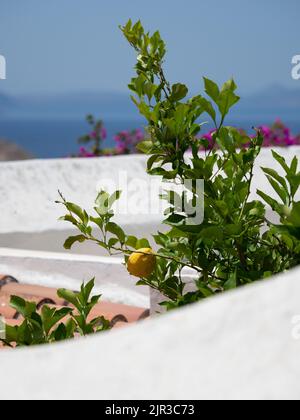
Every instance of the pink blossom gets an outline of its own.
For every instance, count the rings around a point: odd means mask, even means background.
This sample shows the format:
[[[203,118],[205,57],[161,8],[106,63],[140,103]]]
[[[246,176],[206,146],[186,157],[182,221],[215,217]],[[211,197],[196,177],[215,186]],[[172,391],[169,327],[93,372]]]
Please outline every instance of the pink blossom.
[[[265,137],[270,137],[272,135],[272,131],[270,127],[266,126],[261,126],[260,129],[262,133]]]
[[[137,129],[136,132],[136,139],[138,142],[143,140],[144,138],[144,134],[142,130],[141,129]]]
[[[266,125],[262,125],[259,129],[262,134],[264,138],[263,147],[287,147],[296,145],[300,145],[300,136],[293,136],[289,127],[286,127],[280,119],[277,119],[274,124],[270,126]],[[209,148],[213,148],[213,135],[215,132],[215,130],[212,130],[207,133],[201,137],[209,142]],[[251,145],[250,144],[246,144],[242,147],[247,148]],[[250,135],[250,138],[255,138],[255,135]],[[240,131],[243,132],[243,130]]]
[[[120,136],[125,137],[127,137],[129,133],[127,130],[123,130],[125,131],[121,131],[120,134],[119,132]]]
[[[91,158],[95,157],[95,154],[94,154],[90,152],[86,149],[83,147],[81,147],[79,153],[79,157],[84,158]]]
[[[101,137],[104,141],[107,137],[107,131],[105,127],[102,127],[101,132]]]
[[[97,138],[97,134],[96,131],[92,131],[89,135],[91,138],[96,139]]]
[[[126,146],[123,144],[118,144],[116,148],[117,153],[119,154],[123,154],[126,150]]]

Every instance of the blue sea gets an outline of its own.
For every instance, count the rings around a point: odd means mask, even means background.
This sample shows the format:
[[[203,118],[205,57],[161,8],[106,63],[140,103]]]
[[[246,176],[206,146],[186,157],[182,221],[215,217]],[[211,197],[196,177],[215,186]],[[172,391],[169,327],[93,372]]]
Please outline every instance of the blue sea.
[[[39,120],[25,119],[13,120],[9,120],[0,120],[0,139],[6,139],[16,143],[35,157],[40,158],[53,158],[66,157],[76,153],[79,149],[78,138],[86,134],[91,130],[84,120]],[[144,123],[142,119],[132,120],[123,120],[106,120],[105,123],[108,133],[108,138],[105,143],[105,147],[110,147],[114,145],[113,136],[119,131],[139,128],[143,128]],[[229,124],[249,130],[254,126],[262,124],[269,124],[274,121],[263,121],[258,118],[255,122],[242,119],[227,122]],[[285,122],[292,130],[296,134],[300,133],[300,121],[285,121]]]
[[[0,120],[0,139],[4,139],[9,140],[17,144],[34,156],[38,158],[53,158],[66,157],[76,153],[79,149],[78,138],[83,135],[88,134],[91,130],[87,123],[83,120],[28,120]],[[122,120],[112,121],[106,120],[105,125],[108,132],[108,138],[105,142],[104,147],[110,147],[114,145],[113,137],[117,132],[128,129],[143,128],[143,122],[140,120]]]

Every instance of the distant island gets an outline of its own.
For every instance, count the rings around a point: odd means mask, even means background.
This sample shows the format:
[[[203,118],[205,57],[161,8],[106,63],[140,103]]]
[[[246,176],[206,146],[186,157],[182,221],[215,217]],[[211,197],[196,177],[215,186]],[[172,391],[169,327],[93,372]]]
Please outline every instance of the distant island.
[[[11,161],[24,160],[29,159],[34,157],[28,153],[24,150],[15,144],[6,140],[1,140],[0,138],[0,161]]]
[[[84,119],[85,115],[90,114],[94,114],[106,120],[130,120],[138,118],[138,112],[135,106],[131,101],[129,93],[115,92],[80,92],[37,95],[22,95],[16,96],[0,93],[0,120],[13,119],[17,120],[22,119],[40,120],[50,119],[54,120],[61,119]],[[240,106],[234,109],[230,119],[236,120],[251,119],[253,124],[256,124],[256,120],[268,120],[270,122],[278,117],[289,120],[293,119],[298,120],[300,108],[300,90],[298,86],[294,88],[274,85],[251,95],[241,95]],[[191,95],[196,92],[190,92]]]
[[[145,125],[145,119],[141,116],[130,98],[129,92],[98,92],[74,92],[73,93],[13,95],[8,93],[0,92],[0,138],[10,139],[14,145],[5,144],[0,152],[4,156],[21,156],[25,159],[28,155],[27,151],[38,158],[61,158],[70,156],[78,151],[78,138],[87,133],[86,115],[91,114],[103,120],[108,134],[105,144],[106,148],[114,147],[114,136],[119,132],[124,130],[143,129]],[[278,117],[297,136],[300,132],[300,90],[296,84],[294,88],[273,85],[266,89],[251,95],[241,95],[241,100],[239,106],[234,108],[226,122],[226,124],[241,128],[251,133],[254,127],[273,124]],[[205,124],[201,133],[207,133],[213,128],[209,124]],[[190,95],[196,93],[191,90]]]

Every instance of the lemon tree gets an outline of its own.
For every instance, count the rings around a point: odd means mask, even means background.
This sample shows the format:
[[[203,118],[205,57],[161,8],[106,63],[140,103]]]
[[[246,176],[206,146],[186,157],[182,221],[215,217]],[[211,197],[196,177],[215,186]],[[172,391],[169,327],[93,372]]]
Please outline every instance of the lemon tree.
[[[284,175],[280,175],[272,168],[262,168],[278,198],[274,199],[262,191],[257,191],[262,200],[251,200],[251,191],[255,164],[263,143],[263,135],[257,129],[254,137],[249,137],[235,128],[225,125],[227,114],[240,100],[235,82],[231,79],[220,86],[208,78],[204,78],[204,91],[192,97],[186,84],[169,82],[163,68],[166,54],[166,46],[158,31],[152,34],[145,31],[141,23],[129,21],[121,29],[126,39],[136,52],[137,60],[135,68],[136,72],[129,85],[134,103],[147,122],[148,139],[139,146],[140,150],[149,156],[148,173],[183,185],[187,179],[192,181],[192,202],[202,206],[203,197],[198,196],[193,183],[200,179],[204,181],[204,223],[193,225],[187,223],[189,215],[178,211],[172,197],[168,197],[170,210],[164,223],[169,227],[168,232],[153,235],[157,252],[152,252],[148,239],[140,239],[126,235],[122,228],[113,222],[112,204],[120,197],[120,192],[110,195],[102,191],[96,200],[95,215],[89,215],[86,211],[62,198],[61,202],[69,213],[62,219],[78,227],[79,235],[67,239],[65,247],[70,249],[75,242],[93,241],[111,253],[123,253],[129,273],[141,278],[137,284],[147,285],[165,295],[169,309],[195,301],[266,278],[294,267],[300,263],[300,203],[295,199],[300,185],[300,176],[297,157],[288,162],[274,151],[274,160],[280,164]],[[192,268],[196,274],[194,292],[188,293],[185,288],[182,273],[185,267]],[[214,129],[212,146],[201,134],[203,123],[211,119]],[[266,218],[267,204],[278,216],[279,221],[276,225]],[[105,203],[105,212],[99,202]]]

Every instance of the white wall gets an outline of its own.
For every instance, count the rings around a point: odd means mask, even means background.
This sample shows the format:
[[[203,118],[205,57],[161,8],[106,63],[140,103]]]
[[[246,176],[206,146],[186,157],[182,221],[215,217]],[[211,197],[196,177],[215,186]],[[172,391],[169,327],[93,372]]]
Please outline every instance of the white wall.
[[[19,162],[0,163],[0,233],[30,233],[67,230],[69,226],[56,220],[64,213],[63,208],[54,203],[58,198],[58,189],[62,191],[68,200],[78,203],[91,212],[99,187],[105,179],[117,181],[120,174],[127,173],[129,181],[136,180],[141,181],[149,179],[146,173],[146,157],[137,155],[121,157],[90,159],[74,159],[38,160]],[[273,195],[273,191],[259,167],[266,166],[277,169],[281,172],[279,165],[273,160],[270,149],[264,149],[258,159],[255,174],[255,182],[253,188],[253,193],[259,188]],[[142,209],[137,215],[117,217],[117,221],[126,226],[131,227],[135,225],[145,226],[145,230],[160,223],[162,217],[144,215]],[[293,147],[276,150],[290,160],[296,155],[300,157],[300,147]]]
[[[0,370],[5,381],[0,382],[0,399],[203,399],[300,399],[300,370],[299,366],[300,342],[295,332],[300,332],[299,326],[293,322],[300,313],[300,268],[278,277],[219,296],[133,327],[73,342],[14,351],[1,351]],[[114,159],[38,161],[0,164],[0,232],[7,234],[24,234],[29,236],[49,232],[63,231],[56,220],[63,212],[54,203],[59,187],[70,200],[90,208],[95,195],[98,178],[105,176],[115,177],[118,167],[126,168],[132,176],[144,176],[145,159],[141,156]],[[90,256],[68,256],[16,250],[18,241],[10,243],[12,249],[0,249],[0,271],[21,277],[26,281],[55,286],[79,284],[81,277],[88,278],[92,273],[99,276],[99,286],[113,301],[144,302],[149,298],[143,292],[133,288],[132,278],[122,276],[126,271],[119,262]],[[122,221],[129,226],[136,223],[149,227],[154,226],[159,220],[134,218]],[[258,164],[278,168],[270,158],[270,151],[264,150]],[[256,186],[270,192],[270,188],[257,167],[256,174]],[[279,151],[290,158],[295,154],[300,155],[299,148]],[[43,241],[47,236],[38,236]]]
[[[292,322],[295,316],[300,314],[300,269],[287,274],[210,299],[163,316],[157,320],[145,321],[138,325],[78,341],[15,351],[1,352],[0,363],[1,376],[6,379],[0,382],[0,393],[1,399],[152,399],[300,399],[300,341],[293,336],[295,326]]]
[[[88,243],[75,245],[73,251],[65,251],[62,246],[66,238],[74,233],[68,224],[57,220],[64,212],[64,208],[54,203],[58,198],[58,190],[62,191],[68,200],[79,204],[91,212],[93,203],[101,185],[105,179],[119,181],[119,173],[126,173],[129,181],[144,181],[149,179],[146,173],[146,156],[137,155],[123,157],[92,159],[37,160],[21,162],[0,163],[0,247],[15,250],[7,256],[7,250],[0,253],[0,272],[13,274],[18,266],[20,281],[33,281],[35,271],[42,282],[52,281],[58,287],[63,286],[66,276],[72,282],[84,281],[94,272],[97,276],[97,282],[106,288],[106,297],[113,300],[115,296],[113,284],[110,291],[105,278],[115,279],[115,284],[130,291],[136,280],[129,276],[125,268],[120,264],[116,272],[116,264],[111,263],[112,276],[108,277],[107,270],[102,270],[109,260],[104,259],[99,270],[84,256],[107,257],[105,251],[92,243]],[[141,237],[145,236],[151,239],[151,234],[162,228],[161,223],[163,216],[147,216],[142,200],[140,214],[129,216],[120,215],[115,218],[124,228],[126,232]],[[260,157],[255,172],[255,180],[252,197],[256,197],[256,188],[261,188],[272,196],[274,194],[259,166],[269,166],[281,170],[272,157],[270,149],[264,149]],[[63,253],[71,255],[82,254],[84,268],[76,273],[70,268],[67,276],[68,260],[60,254],[61,264],[54,264],[58,257],[52,253]],[[142,306],[146,305],[145,298],[149,301],[144,289],[135,288],[137,295],[133,299]],[[290,160],[296,154],[300,157],[300,148],[278,149],[278,151]],[[121,293],[118,299],[125,303],[132,300],[131,293]],[[39,251],[34,257],[31,251]],[[17,258],[18,264],[13,257]],[[31,264],[32,270],[28,269]]]

